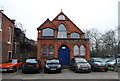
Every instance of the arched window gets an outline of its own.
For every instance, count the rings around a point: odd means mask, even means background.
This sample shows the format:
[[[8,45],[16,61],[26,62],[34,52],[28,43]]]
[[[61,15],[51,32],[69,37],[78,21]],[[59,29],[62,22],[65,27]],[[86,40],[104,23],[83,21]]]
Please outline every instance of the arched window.
[[[54,30],[50,28],[45,28],[44,30],[43,28],[42,35],[42,36],[46,36],[49,37],[54,36]]]
[[[72,38],[80,38],[80,34],[73,32],[75,33],[71,33],[70,36]]]
[[[58,20],[65,20],[65,16],[64,15],[60,15],[58,18]]]
[[[80,47],[80,56],[86,56],[86,49],[82,44]]]
[[[78,45],[75,45],[74,48],[74,56],[79,56],[79,49]]]
[[[49,51],[48,56],[49,58],[53,58],[54,56],[54,49],[53,45],[50,45],[48,48]]]
[[[61,38],[67,38],[67,36],[66,27],[62,24],[60,24],[58,28],[58,36],[56,37]]]
[[[41,57],[43,58],[47,57],[47,49],[46,45],[43,45],[42,48],[41,53],[42,51],[41,55],[42,53]]]

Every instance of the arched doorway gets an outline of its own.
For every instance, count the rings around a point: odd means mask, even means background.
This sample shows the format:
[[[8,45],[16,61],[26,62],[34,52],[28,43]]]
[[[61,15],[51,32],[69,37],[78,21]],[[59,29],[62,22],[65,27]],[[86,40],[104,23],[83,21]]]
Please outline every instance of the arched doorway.
[[[64,65],[69,65],[70,63],[70,53],[69,48],[65,45],[63,45],[59,48],[58,53],[58,59],[60,59],[61,64]]]

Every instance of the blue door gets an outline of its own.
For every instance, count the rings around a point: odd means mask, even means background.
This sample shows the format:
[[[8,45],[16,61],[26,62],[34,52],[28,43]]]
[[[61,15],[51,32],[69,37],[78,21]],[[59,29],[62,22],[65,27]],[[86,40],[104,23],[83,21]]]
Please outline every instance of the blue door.
[[[58,51],[58,58],[59,58],[62,65],[69,65],[70,63],[70,52],[68,47],[64,45],[60,47]]]

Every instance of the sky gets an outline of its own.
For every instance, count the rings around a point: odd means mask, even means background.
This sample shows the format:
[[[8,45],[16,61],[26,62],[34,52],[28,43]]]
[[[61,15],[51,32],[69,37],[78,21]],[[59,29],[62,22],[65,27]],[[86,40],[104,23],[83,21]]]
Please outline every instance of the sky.
[[[101,32],[104,32],[111,29],[115,29],[118,25],[118,3],[120,0],[0,0],[0,9],[3,9],[5,14],[11,19],[15,19],[17,23],[18,22],[20,22],[22,24],[23,30],[26,30],[26,37],[28,37],[30,39],[37,40],[37,28],[48,18],[51,20],[53,20],[61,11],[62,8],[63,13],[67,15],[67,17],[71,19],[71,21],[75,24],[83,31],[87,29],[96,28]]]

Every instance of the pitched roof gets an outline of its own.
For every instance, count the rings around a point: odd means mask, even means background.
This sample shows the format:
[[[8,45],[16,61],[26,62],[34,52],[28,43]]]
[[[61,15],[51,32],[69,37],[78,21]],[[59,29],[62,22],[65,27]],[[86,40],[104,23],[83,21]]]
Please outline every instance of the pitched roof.
[[[46,27],[51,27],[52,29],[56,28],[54,24],[48,19],[50,18],[47,18],[47,20],[37,28],[40,29],[44,29]]]
[[[62,21],[66,23],[66,24],[70,24],[69,23],[73,26],[72,27],[78,28],[77,29],[84,34],[84,32],[79,29],[67,16],[61,11],[52,21],[53,24],[56,25],[55,22],[60,21]],[[62,15],[65,17],[65,20],[59,20],[59,16]]]

